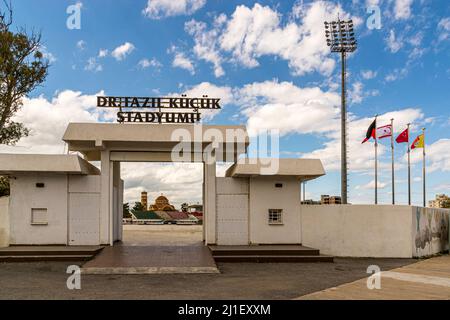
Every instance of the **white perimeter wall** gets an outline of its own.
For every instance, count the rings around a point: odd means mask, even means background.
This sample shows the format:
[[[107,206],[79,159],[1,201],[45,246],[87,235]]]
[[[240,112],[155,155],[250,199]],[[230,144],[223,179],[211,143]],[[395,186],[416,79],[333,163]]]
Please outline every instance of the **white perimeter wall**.
[[[407,206],[377,205],[303,205],[301,209],[302,215],[302,241],[303,245],[319,249],[322,254],[353,257],[385,257],[412,258],[412,248],[411,244],[412,234],[412,220],[411,207]]]
[[[305,205],[301,207],[302,217],[302,241],[303,245],[320,249],[321,253],[338,256],[359,257],[388,257],[403,258],[422,257],[438,253],[448,248],[448,210],[425,208],[397,205]]]
[[[249,209],[250,213],[249,218],[250,242],[253,244],[301,244],[301,238],[300,195],[300,184],[295,177],[281,177],[283,178],[258,176],[250,178]],[[268,222],[268,209],[283,209],[283,225],[270,225]],[[283,188],[276,188],[274,183],[283,183]]]
[[[9,197],[0,197],[0,248],[3,247],[8,247],[9,245],[10,232],[9,213]]]
[[[68,241],[67,233],[68,221],[68,179],[66,174],[55,175],[35,174],[28,175],[18,175],[10,179],[11,192],[9,212],[10,220],[10,244],[44,245],[59,244],[66,245]],[[31,214],[32,208],[47,208],[47,213],[48,225],[31,225]],[[37,188],[35,183],[45,183],[45,188]]]

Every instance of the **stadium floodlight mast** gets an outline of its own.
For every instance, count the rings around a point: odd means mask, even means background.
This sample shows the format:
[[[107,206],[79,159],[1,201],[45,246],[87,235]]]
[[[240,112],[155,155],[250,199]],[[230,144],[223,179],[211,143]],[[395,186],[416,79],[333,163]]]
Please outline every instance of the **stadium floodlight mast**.
[[[341,198],[343,204],[347,204],[347,198],[348,194],[347,173],[347,129],[346,92],[346,87],[345,83],[346,77],[346,58],[347,54],[355,51],[357,47],[352,20],[344,21],[339,19],[339,16],[337,21],[325,22],[325,32],[327,44],[330,48],[332,52],[336,52],[341,53],[341,61],[342,65],[341,76],[342,81],[341,86],[342,91],[341,92]]]

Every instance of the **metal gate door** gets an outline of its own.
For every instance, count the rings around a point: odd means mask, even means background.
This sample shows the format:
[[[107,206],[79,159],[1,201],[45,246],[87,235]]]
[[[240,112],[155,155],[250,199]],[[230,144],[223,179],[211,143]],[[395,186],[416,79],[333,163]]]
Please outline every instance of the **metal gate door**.
[[[217,241],[219,245],[248,245],[248,194],[237,194],[217,195],[217,196],[217,227],[218,225]]]
[[[71,193],[69,201],[69,245],[99,245],[99,194],[77,193]]]

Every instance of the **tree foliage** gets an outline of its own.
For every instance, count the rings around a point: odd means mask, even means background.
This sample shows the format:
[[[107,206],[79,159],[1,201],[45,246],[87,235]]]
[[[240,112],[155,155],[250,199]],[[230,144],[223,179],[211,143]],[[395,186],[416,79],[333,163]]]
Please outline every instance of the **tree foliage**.
[[[132,209],[133,212],[140,212],[145,211],[145,209],[141,202],[135,202],[135,203]]]
[[[12,19],[12,13],[11,4],[3,0],[3,5],[4,9],[0,7],[0,144],[13,145],[18,142],[20,138],[28,135],[29,131],[23,124],[14,121],[13,117],[23,104],[22,99],[44,81],[48,73],[49,64],[42,51],[41,34],[33,32],[29,35],[24,29],[20,29],[15,32],[11,31]]]
[[[181,211],[184,212],[188,212],[189,204],[187,203],[182,203],[181,206]]]
[[[0,197],[7,196],[11,195],[10,194],[10,186],[8,177],[2,176],[0,176]]]
[[[124,203],[123,206],[123,218],[131,218],[130,208],[129,207],[129,203]]]

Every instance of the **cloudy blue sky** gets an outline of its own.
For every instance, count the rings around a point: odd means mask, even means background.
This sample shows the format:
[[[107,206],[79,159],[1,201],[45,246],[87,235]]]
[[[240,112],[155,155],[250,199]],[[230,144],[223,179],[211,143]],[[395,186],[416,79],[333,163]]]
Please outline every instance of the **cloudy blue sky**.
[[[359,46],[348,62],[350,201],[356,203],[369,203],[373,201],[373,144],[360,144],[374,115],[380,114],[379,124],[387,124],[390,118],[395,118],[395,131],[400,132],[408,121],[412,123],[412,136],[416,135],[422,127],[427,127],[428,171],[428,198],[439,192],[450,193],[450,6],[447,0],[262,1],[187,0],[86,0],[82,1],[14,0],[14,25],[42,31],[45,54],[51,63],[47,81],[24,100],[24,107],[16,117],[30,128],[33,134],[14,147],[0,147],[1,152],[61,153],[65,151],[61,138],[68,121],[106,121],[95,108],[95,94],[154,96],[172,93],[205,94],[222,98],[223,110],[207,122],[215,124],[245,124],[251,134],[263,129],[279,129],[281,134],[280,149],[282,157],[321,157],[328,175],[308,184],[307,196],[318,199],[321,194],[339,194],[339,58],[329,53],[325,43],[322,21],[336,18],[337,14],[355,21]],[[127,164],[123,169],[127,189],[126,200],[134,200],[142,189],[148,189],[151,197],[163,191],[177,203],[184,201],[200,201],[201,169],[198,165],[173,165]],[[380,199],[387,204],[390,200],[390,155],[387,141],[382,140],[380,148]],[[398,202],[406,203],[405,145],[396,145]],[[413,152],[413,201],[421,204],[421,181],[420,152]],[[81,29],[67,29],[67,7],[75,4],[81,8]],[[368,29],[368,6],[377,6],[381,13],[381,29]]]

